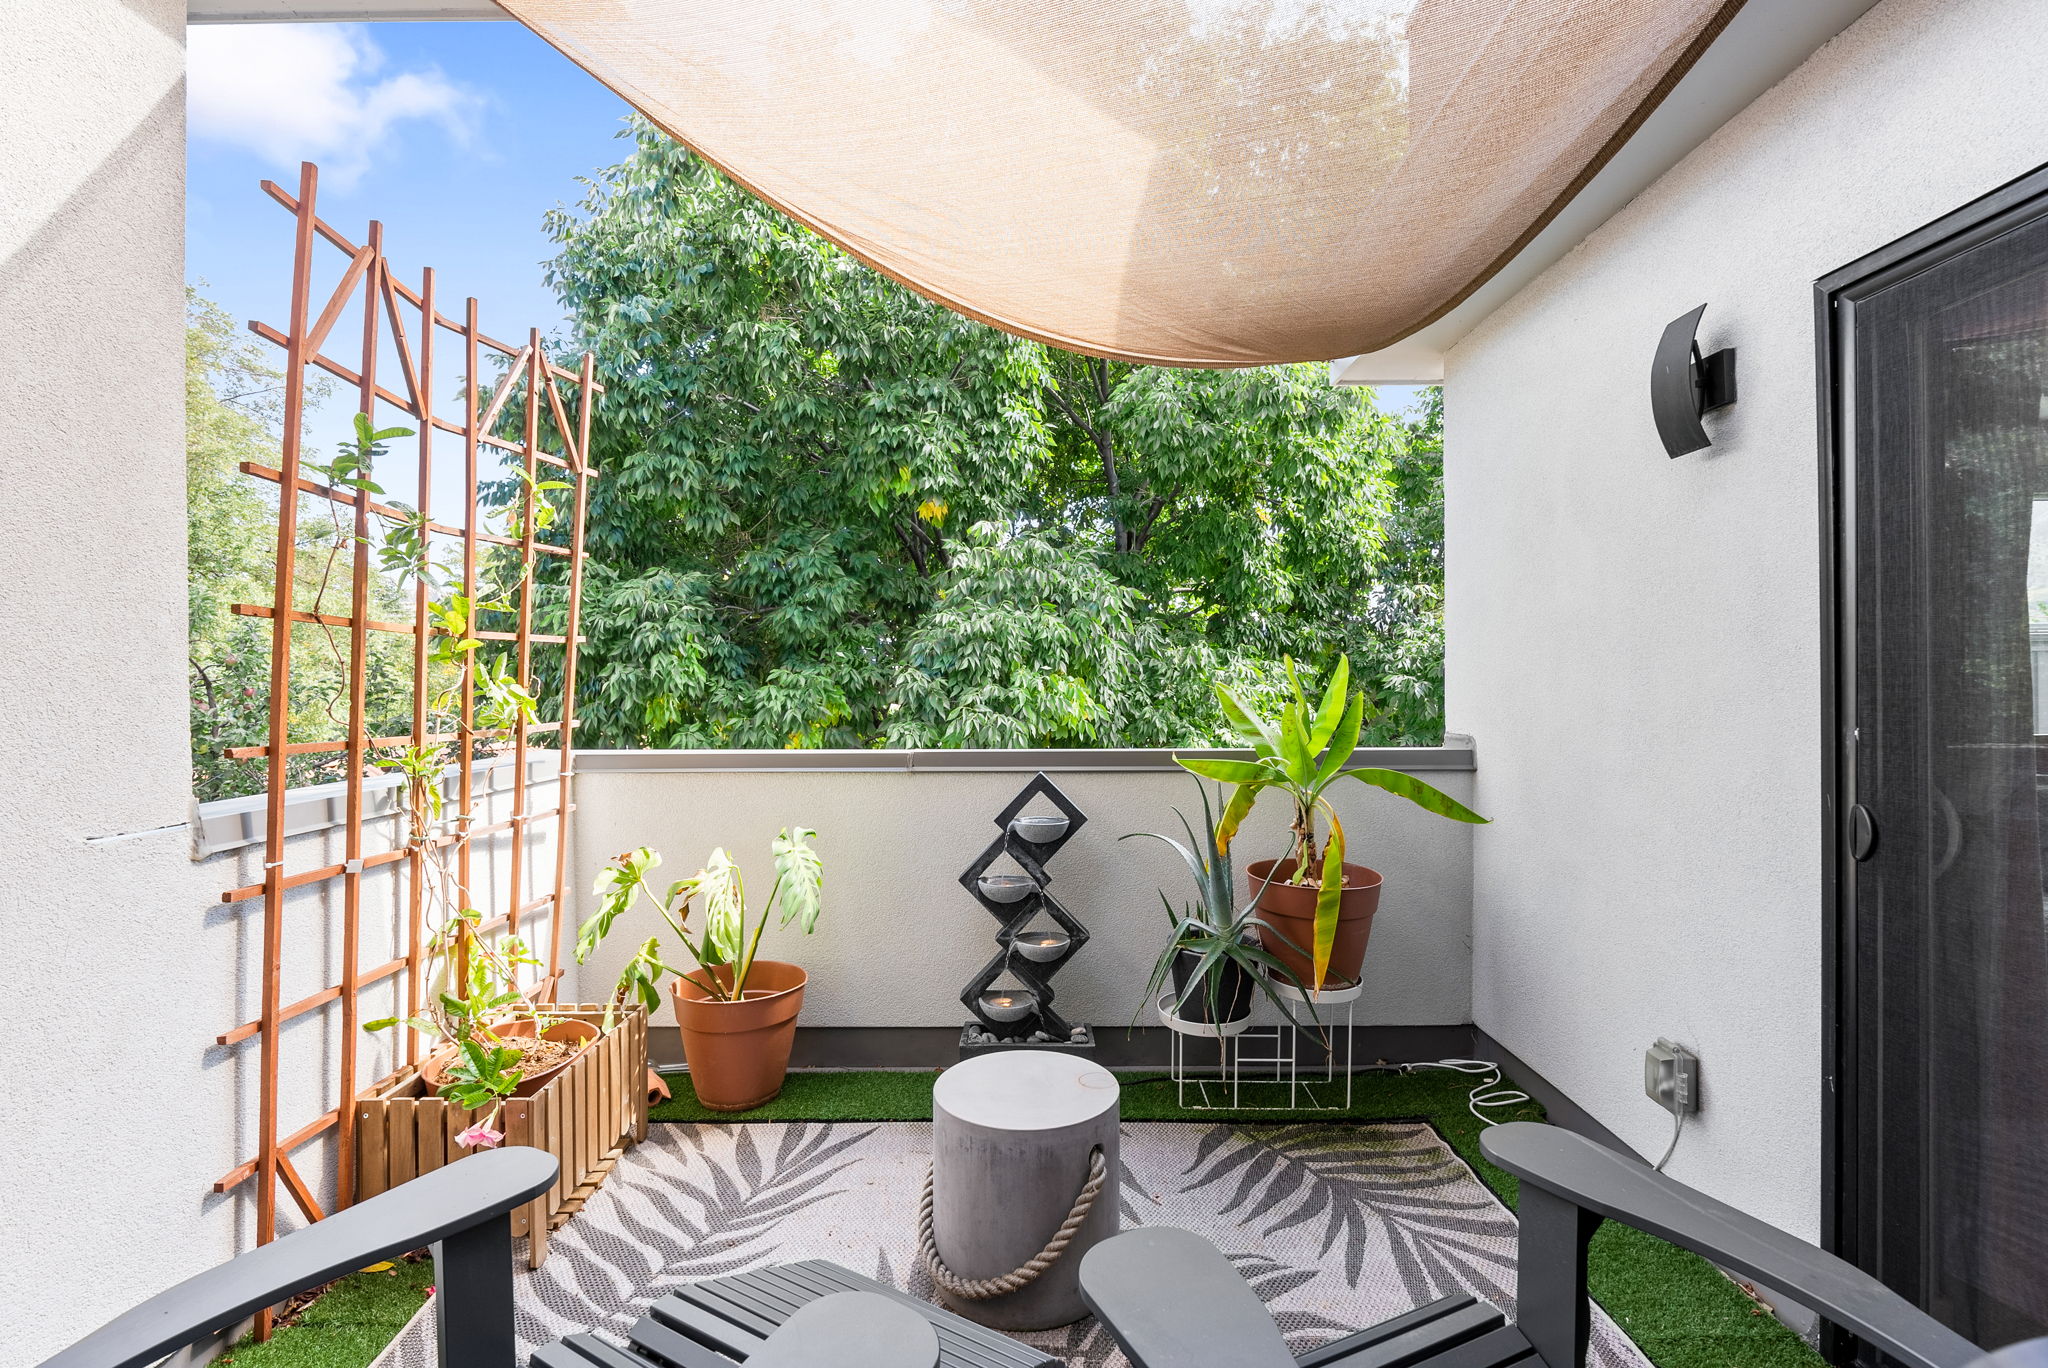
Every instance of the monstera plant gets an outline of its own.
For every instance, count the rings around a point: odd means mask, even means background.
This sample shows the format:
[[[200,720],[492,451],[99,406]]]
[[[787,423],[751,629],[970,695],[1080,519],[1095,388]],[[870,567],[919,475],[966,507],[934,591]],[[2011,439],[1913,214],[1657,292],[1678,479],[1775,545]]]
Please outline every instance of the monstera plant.
[[[1316,704],[1311,707],[1291,658],[1285,666],[1290,695],[1277,719],[1262,717],[1220,683],[1215,689],[1230,728],[1254,751],[1254,760],[1179,758],[1177,763],[1194,774],[1233,785],[1214,830],[1217,851],[1224,854],[1259,797],[1269,789],[1284,793],[1292,806],[1293,854],[1282,860],[1252,861],[1245,869],[1263,916],[1280,934],[1274,953],[1305,982],[1322,991],[1331,972],[1347,983],[1356,983],[1382,887],[1381,875],[1366,866],[1346,863],[1347,835],[1327,791],[1342,781],[1356,781],[1401,797],[1430,812],[1459,822],[1482,823],[1488,820],[1430,784],[1395,769],[1348,767],[1366,718],[1364,693],[1351,689],[1348,658],[1339,657]],[[1311,946],[1307,957],[1294,947]]]
[[[723,848],[717,848],[697,874],[675,882],[659,894],[648,880],[662,856],[646,846],[621,854],[599,874],[595,887],[600,909],[580,929],[575,957],[581,964],[598,948],[616,921],[645,894],[688,955],[690,967],[675,967],[664,960],[659,934],[646,939],[623,969],[611,1001],[614,1007],[636,996],[652,1010],[659,1008],[661,980],[668,979],[692,1082],[701,1103],[716,1110],[745,1110],[771,1099],[782,1088],[807,976],[797,964],[758,958],[762,934],[779,909],[780,923],[811,934],[821,913],[822,862],[810,842],[817,832],[797,826],[782,830],[772,844],[775,878],[757,916],[750,917],[742,871]],[[693,929],[693,910],[702,906]]]

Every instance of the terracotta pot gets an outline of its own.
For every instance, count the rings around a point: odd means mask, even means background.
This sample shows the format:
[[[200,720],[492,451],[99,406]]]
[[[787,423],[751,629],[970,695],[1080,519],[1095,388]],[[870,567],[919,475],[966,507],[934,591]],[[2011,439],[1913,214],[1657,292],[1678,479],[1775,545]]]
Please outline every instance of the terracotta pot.
[[[513,1096],[529,1096],[567,1067],[601,1034],[597,1027],[583,1021],[563,1020],[552,1023],[544,1033],[544,1038],[556,1041],[580,1042],[581,1047],[558,1064],[536,1074],[524,1076]],[[428,1055],[420,1064],[420,1077],[429,1092],[436,1092],[448,1082],[448,1069],[459,1053],[458,1046],[444,1045]],[[489,1030],[501,1039],[532,1038],[537,1024],[531,1019],[520,1019],[489,1024]]]
[[[544,1040],[578,1043],[579,1048],[557,1064],[539,1072],[525,1075],[512,1095],[522,1097],[531,1096],[570,1065],[602,1035],[600,1029],[591,1023],[566,1018],[553,1023],[541,1033]],[[526,1029],[515,1032],[509,1029],[498,1033],[502,1036],[531,1035],[534,1023],[529,1020],[513,1024]]]
[[[690,1077],[700,1102],[709,1110],[745,1111],[771,1100],[782,1089],[807,979],[805,971],[792,963],[756,959],[751,968],[742,1002],[718,1001],[690,978],[701,977],[703,970],[671,982],[672,996]],[[717,970],[720,985],[731,984],[731,968]]]
[[[1291,859],[1281,862],[1267,860],[1250,862],[1246,867],[1249,891],[1259,896],[1260,917],[1292,946],[1268,936],[1266,948],[1293,972],[1305,987],[1314,987],[1312,963],[1318,890],[1316,886],[1285,883],[1297,863]],[[1345,885],[1340,895],[1338,926],[1326,972],[1325,986],[1348,986],[1358,982],[1382,885],[1382,875],[1364,865],[1344,864]],[[1269,876],[1274,881],[1259,895]]]

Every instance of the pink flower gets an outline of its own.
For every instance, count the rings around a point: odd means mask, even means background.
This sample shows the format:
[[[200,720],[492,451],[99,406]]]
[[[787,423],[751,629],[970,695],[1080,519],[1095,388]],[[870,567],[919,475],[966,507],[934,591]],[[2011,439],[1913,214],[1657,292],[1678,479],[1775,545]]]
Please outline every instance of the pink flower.
[[[489,1128],[487,1124],[478,1122],[459,1133],[455,1138],[457,1144],[466,1147],[489,1148],[498,1146],[504,1138],[503,1133]]]

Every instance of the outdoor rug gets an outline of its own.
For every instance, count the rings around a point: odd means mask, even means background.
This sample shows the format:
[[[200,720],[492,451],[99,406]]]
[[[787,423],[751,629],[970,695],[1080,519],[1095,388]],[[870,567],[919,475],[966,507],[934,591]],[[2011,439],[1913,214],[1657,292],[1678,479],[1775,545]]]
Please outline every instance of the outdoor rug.
[[[1295,1353],[1454,1292],[1471,1292],[1513,1312],[1516,1221],[1428,1123],[1253,1125],[1129,1121],[1122,1127],[1121,1224],[1184,1226],[1215,1241],[1268,1306]],[[521,1357],[564,1334],[593,1329],[618,1342],[650,1301],[692,1280],[809,1258],[828,1259],[928,1300],[934,1290],[914,1251],[916,1211],[931,1152],[929,1122],[660,1124],[620,1162],[602,1189],[553,1237],[544,1267],[516,1279]],[[1080,1368],[1125,1368],[1114,1342],[1091,1318],[1068,1328],[1019,1336]],[[379,1358],[373,1368],[433,1368],[432,1316],[422,1313]],[[1648,1360],[1596,1307],[1590,1361],[1597,1368],[1647,1368]]]

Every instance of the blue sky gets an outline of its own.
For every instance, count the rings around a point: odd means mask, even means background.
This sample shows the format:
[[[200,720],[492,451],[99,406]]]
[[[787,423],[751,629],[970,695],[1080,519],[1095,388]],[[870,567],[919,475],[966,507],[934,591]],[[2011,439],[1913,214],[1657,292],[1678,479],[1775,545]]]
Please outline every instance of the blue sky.
[[[358,235],[372,213],[384,218],[387,251],[397,265],[436,267],[443,293],[480,297],[486,330],[501,336],[560,322],[560,311],[542,281],[539,263],[552,254],[540,224],[546,210],[581,196],[575,178],[620,159],[624,103],[516,22],[339,25],[260,25],[195,27],[189,140],[188,279],[209,281],[214,298],[242,318],[253,312],[280,323],[289,293],[289,219],[257,186],[265,177],[294,187],[300,159],[322,164],[322,216]]]
[[[539,265],[553,253],[541,225],[546,210],[581,198],[576,178],[620,159],[624,103],[518,23],[198,26],[191,30],[187,278],[236,318],[284,326],[290,303],[290,217],[258,188],[266,177],[294,190],[302,158],[321,165],[320,213],[358,242],[371,215],[382,216],[387,255],[416,284],[420,266],[434,266],[445,313],[459,317],[464,296],[477,295],[485,332],[517,341],[532,327],[555,329],[563,317]],[[324,448],[339,435],[351,404],[344,395],[314,420],[315,441]]]

